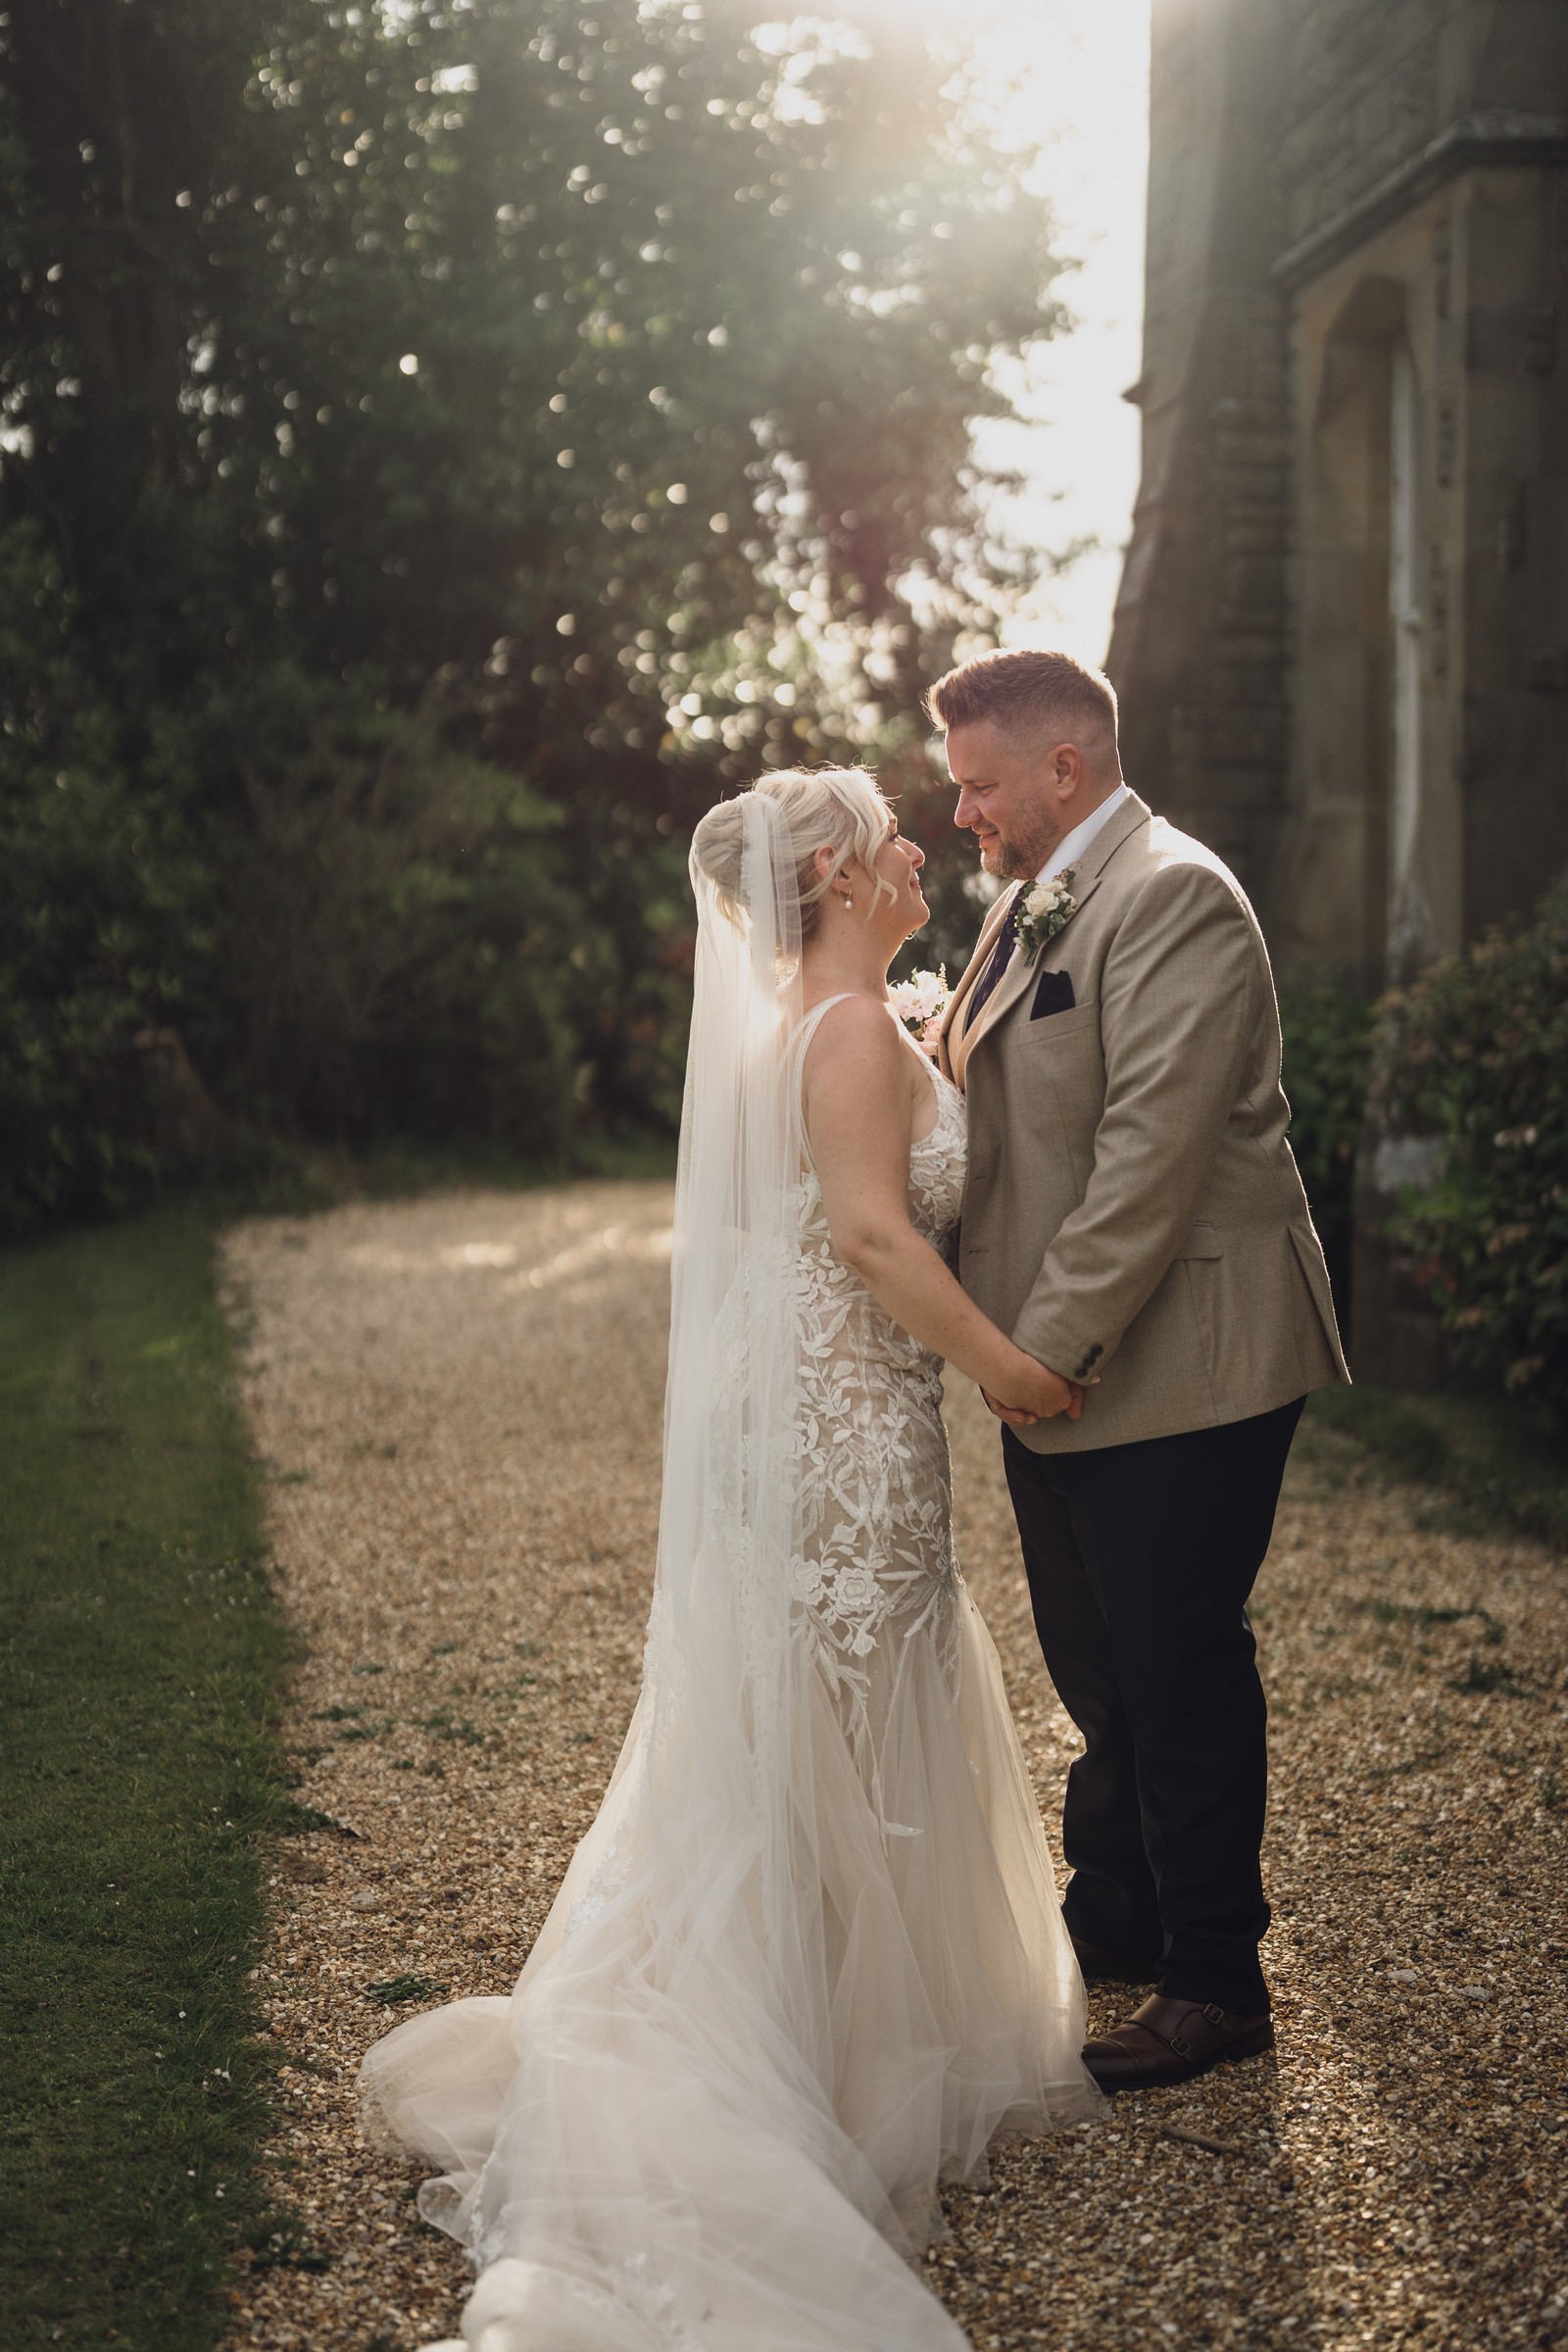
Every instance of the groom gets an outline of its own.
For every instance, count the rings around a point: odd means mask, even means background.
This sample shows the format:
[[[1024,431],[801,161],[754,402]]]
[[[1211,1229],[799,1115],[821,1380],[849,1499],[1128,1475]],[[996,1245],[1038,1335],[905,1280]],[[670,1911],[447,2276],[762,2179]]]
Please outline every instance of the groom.
[[[1086,1746],[1070,1770],[1064,1813],[1065,1918],[1086,1976],[1158,1986],[1123,2026],[1086,2046],[1085,2061],[1104,2090],[1172,2083],[1273,2044],[1258,1945],[1270,1920],[1258,1867],[1266,1792],[1265,1704],[1245,1604],[1268,1544],[1286,1459],[1306,1391],[1348,1378],[1322,1253],[1289,1144],[1275,998],[1265,946],[1247,896],[1217,857],[1153,814],[1121,778],[1115,695],[1105,679],[1057,652],[987,654],[952,670],[927,697],[958,794],[955,822],[975,832],[984,869],[1016,885],[998,899],[942,1022],[940,1061],[969,1101],[969,1170],[962,1213],[959,1277],[976,1303],[1059,1379],[1061,1414],[1002,1433],[1005,1465],[1045,1662]],[[1081,1420],[1064,1417],[1074,1383],[1086,1387]]]

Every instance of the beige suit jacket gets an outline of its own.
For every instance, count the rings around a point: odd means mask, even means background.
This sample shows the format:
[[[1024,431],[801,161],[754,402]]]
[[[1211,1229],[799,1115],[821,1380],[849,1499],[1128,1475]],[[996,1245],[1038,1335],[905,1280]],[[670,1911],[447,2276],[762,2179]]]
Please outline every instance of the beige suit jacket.
[[[940,1063],[968,1096],[969,1155],[958,1266],[965,1291],[1020,1347],[1062,1375],[1100,1383],[1087,1393],[1081,1421],[1046,1420],[1018,1433],[1038,1452],[1083,1450],[1230,1422],[1280,1406],[1314,1388],[1348,1380],[1324,1259],[1288,1139],[1278,1013],[1266,947],[1246,894],[1218,858],[1157,817],[1134,794],[1097,835],[1074,869],[1075,912],[1031,963],[1020,952],[967,1033],[965,1006],[1004,917],[1010,894],[997,901],[943,1020]],[[1031,1017],[1043,973],[1069,975],[1073,1007]]]

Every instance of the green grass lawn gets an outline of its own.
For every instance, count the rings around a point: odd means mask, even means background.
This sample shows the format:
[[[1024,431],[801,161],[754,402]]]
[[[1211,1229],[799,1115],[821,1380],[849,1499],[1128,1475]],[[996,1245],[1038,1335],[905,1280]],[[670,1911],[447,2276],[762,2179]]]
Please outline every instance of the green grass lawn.
[[[1532,1427],[1508,1400],[1489,1392],[1452,1387],[1430,1395],[1396,1392],[1360,1384],[1317,1391],[1309,1399],[1303,1439],[1309,1452],[1314,1428],[1337,1430],[1394,1472],[1435,1490],[1445,1522],[1462,1528],[1514,1530],[1568,1548],[1568,1456],[1562,1445]]]
[[[247,1982],[262,1919],[261,1832],[285,1825],[287,1799],[269,1719],[286,1643],[264,1571],[257,1479],[228,1384],[228,1342],[213,1291],[211,1223],[187,1211],[50,1241],[0,1255],[0,2058],[4,2079],[0,2167],[0,2345],[119,2343],[128,2352],[182,2352],[214,2343],[227,2249],[272,2226],[249,2180],[266,2083]]]

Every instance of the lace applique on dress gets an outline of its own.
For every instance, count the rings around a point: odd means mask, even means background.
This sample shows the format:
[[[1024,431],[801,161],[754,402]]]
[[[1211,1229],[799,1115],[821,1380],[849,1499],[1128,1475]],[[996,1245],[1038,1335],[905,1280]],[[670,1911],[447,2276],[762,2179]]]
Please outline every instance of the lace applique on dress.
[[[943,1361],[907,1334],[877,1302],[858,1274],[834,1252],[816,1174],[808,1169],[803,1179],[800,1250],[792,1288],[801,1348],[799,1385],[792,1436],[801,1473],[801,1539],[791,1577],[802,1629],[839,1708],[856,1761],[879,1805],[879,1734],[896,1684],[904,1645],[916,1634],[934,1639],[946,1670],[956,1673],[950,1462],[941,1411]],[[910,1149],[910,1218],[927,1242],[951,1258],[966,1170],[963,1098],[939,1071],[932,1070],[938,1112],[931,1131]]]

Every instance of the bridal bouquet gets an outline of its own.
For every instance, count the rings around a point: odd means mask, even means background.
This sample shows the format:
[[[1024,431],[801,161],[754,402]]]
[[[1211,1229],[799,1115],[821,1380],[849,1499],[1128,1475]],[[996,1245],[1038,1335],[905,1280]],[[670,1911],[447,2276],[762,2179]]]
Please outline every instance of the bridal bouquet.
[[[923,1050],[934,1055],[940,1023],[951,995],[944,966],[937,972],[919,971],[889,989],[889,999],[898,1016]]]

